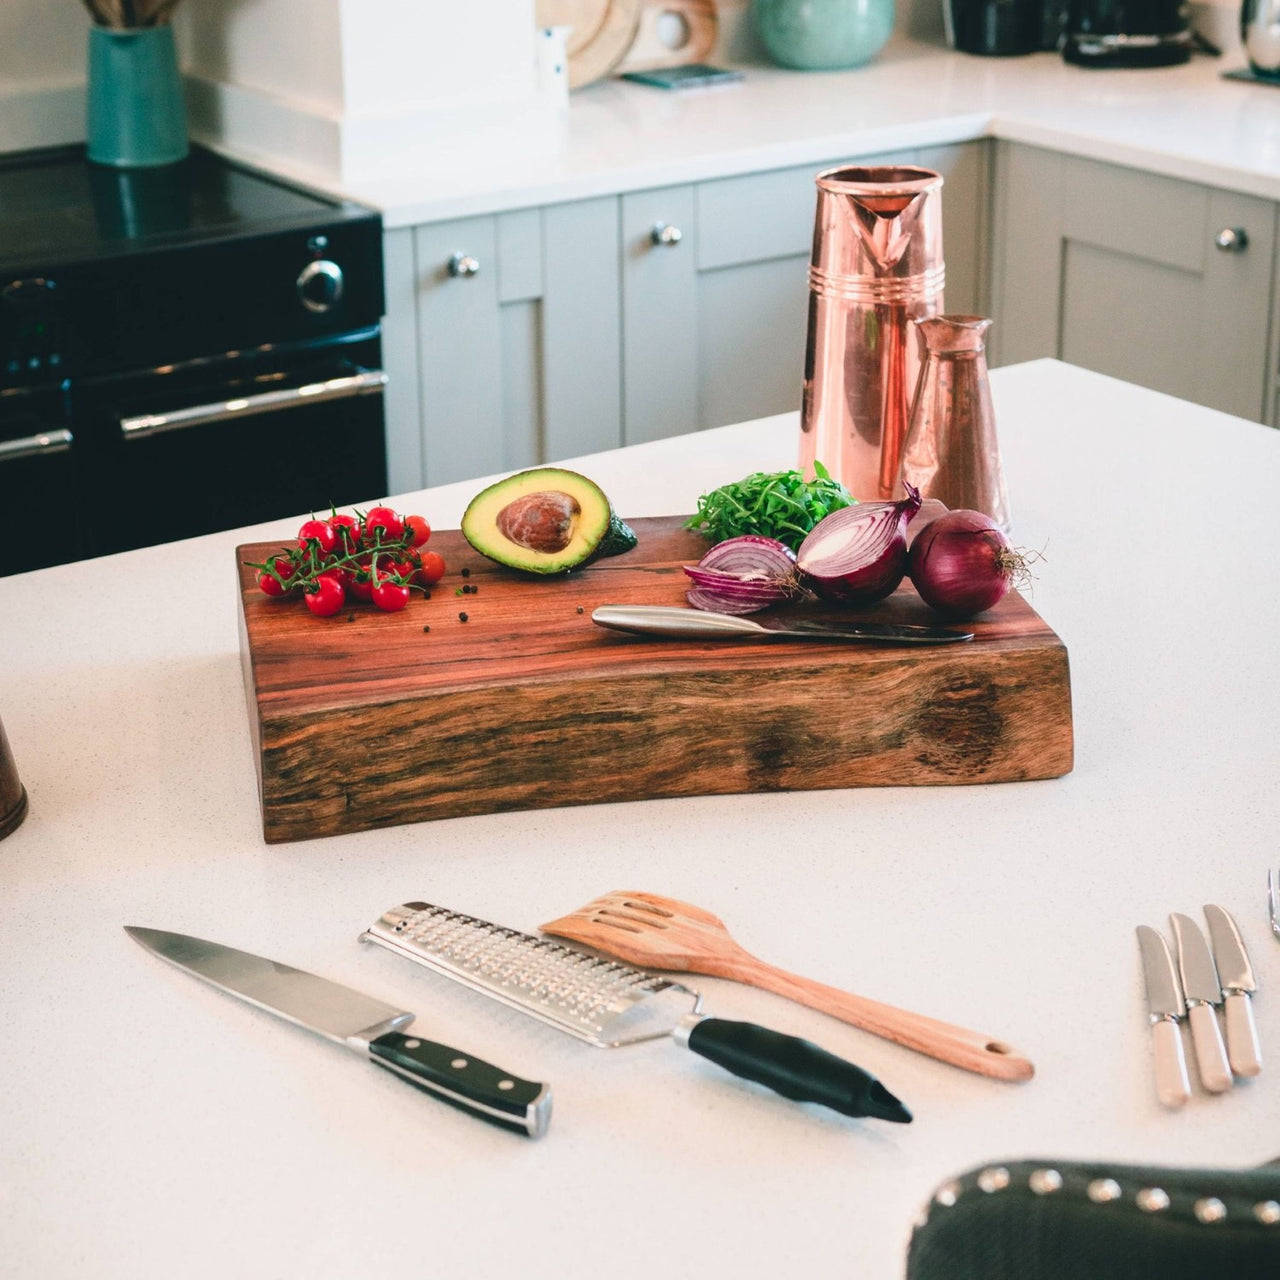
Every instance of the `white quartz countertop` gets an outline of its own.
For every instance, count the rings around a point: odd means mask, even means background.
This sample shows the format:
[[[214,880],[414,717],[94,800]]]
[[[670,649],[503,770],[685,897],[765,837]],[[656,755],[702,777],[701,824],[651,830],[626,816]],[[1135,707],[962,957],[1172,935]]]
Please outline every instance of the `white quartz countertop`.
[[[503,813],[268,847],[262,840],[237,641],[236,544],[295,532],[296,519],[0,580],[0,713],[31,800],[30,816],[0,847],[0,1275],[45,1280],[372,1276],[426,1268],[438,1276],[616,1277],[901,1276],[912,1219],[942,1180],[985,1161],[1055,1157],[1243,1167],[1280,1155],[1280,948],[1265,924],[1264,887],[1280,827],[1280,584],[1273,567],[1280,526],[1280,436],[1273,430],[1046,360],[991,375],[1018,544],[1043,551],[1031,599],[1070,651],[1077,759],[1065,778],[1024,784],[761,794]],[[717,912],[749,949],[800,974],[1005,1038],[1035,1060],[1036,1079],[1016,1086],[965,1074],[760,991],[699,979],[711,1012],[804,1036],[872,1071],[916,1112],[910,1127],[855,1120],[783,1100],[667,1043],[598,1051],[356,940],[387,907],[419,897],[524,930],[620,887],[670,894]],[[309,969],[416,1012],[419,1030],[554,1086],[556,1112],[542,1141],[517,1138],[445,1106],[335,1046],[193,981],[140,949],[121,929],[129,923],[195,933]],[[1157,1105],[1134,927],[1212,901],[1236,913],[1258,973],[1263,1075],[1171,1114]],[[705,487],[795,462],[796,417],[789,415],[577,460],[628,516],[687,512]],[[478,480],[396,500],[444,527],[456,523]]]
[[[354,184],[344,193],[382,209],[387,227],[392,227],[744,173],[995,136],[1280,200],[1280,87],[1224,80],[1221,72],[1245,65],[1238,48],[1220,58],[1198,56],[1179,68],[1100,70],[1070,66],[1053,52],[1013,58],[977,57],[897,38],[871,64],[845,72],[796,72],[768,65],[746,66],[744,81],[722,87],[673,93],[611,79],[577,92],[560,115],[422,141],[422,152],[406,151],[400,174]]]

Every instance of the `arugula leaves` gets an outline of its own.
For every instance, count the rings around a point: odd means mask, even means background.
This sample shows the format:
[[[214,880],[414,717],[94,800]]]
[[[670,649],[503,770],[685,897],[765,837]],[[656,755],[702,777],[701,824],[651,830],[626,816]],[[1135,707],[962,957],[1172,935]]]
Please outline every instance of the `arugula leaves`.
[[[847,487],[832,478],[821,462],[814,461],[815,479],[806,481],[799,470],[770,473],[757,472],[736,483],[723,486],[702,495],[698,501],[698,510],[683,527],[702,533],[715,543],[748,533],[775,538],[795,551],[813,526],[828,514],[855,503]]]

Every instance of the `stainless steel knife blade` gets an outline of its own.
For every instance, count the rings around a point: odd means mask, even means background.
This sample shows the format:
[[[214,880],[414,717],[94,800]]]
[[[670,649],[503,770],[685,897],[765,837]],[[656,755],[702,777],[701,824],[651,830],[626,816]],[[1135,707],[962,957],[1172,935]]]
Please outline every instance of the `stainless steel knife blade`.
[[[1171,919],[1176,941],[1179,970],[1184,991],[1199,1075],[1205,1088],[1214,1093],[1224,1092],[1232,1088],[1233,1078],[1217,1020],[1216,1005],[1223,997],[1213,959],[1204,936],[1195,921],[1182,914],[1173,913]]]
[[[457,1106],[491,1122],[537,1137],[545,1131],[551,1114],[551,1092],[547,1085],[525,1080],[451,1047],[402,1032],[415,1015],[332,981],[263,957],[196,937],[136,926],[125,926],[126,932],[154,954],[225,992],[369,1057],[372,1061]]]
[[[1261,1051],[1253,1013],[1251,995],[1258,989],[1248,955],[1237,925],[1232,916],[1220,906],[1209,904],[1204,907],[1223,995],[1227,1030],[1227,1047],[1230,1064],[1236,1074],[1247,1077],[1259,1075],[1261,1068]]]
[[[1173,1108],[1182,1106],[1191,1096],[1178,1022],[1186,1008],[1176,971],[1166,942],[1162,935],[1148,926],[1140,925],[1137,930],[1143,965],[1149,1016],[1152,1028],[1157,1096],[1163,1105]]]
[[[824,640],[903,644],[937,644],[971,641],[974,637],[974,632],[941,627],[868,621],[835,624],[809,620],[790,621],[772,618],[762,619],[683,607],[630,605],[602,605],[593,610],[592,619],[596,624],[609,629],[637,635],[682,639],[717,639],[734,638]]]

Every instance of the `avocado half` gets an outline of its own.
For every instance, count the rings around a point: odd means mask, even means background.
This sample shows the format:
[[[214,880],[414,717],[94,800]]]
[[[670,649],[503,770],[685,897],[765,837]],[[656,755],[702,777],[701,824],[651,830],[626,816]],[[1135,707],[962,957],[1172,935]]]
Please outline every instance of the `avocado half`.
[[[500,564],[528,572],[547,575],[567,572],[600,556],[619,554],[636,546],[636,535],[614,512],[608,498],[595,482],[578,473],[561,468],[543,467],[517,473],[487,487],[472,499],[462,518],[461,531],[472,548]]]

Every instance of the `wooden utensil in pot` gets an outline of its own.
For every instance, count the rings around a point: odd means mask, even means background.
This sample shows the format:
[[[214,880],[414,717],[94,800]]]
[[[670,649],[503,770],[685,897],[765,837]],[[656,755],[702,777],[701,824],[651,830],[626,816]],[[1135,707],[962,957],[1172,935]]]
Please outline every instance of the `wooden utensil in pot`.
[[[774,992],[886,1039],[965,1070],[1005,1080],[1022,1082],[1034,1076],[1033,1064],[1007,1044],[992,1037],[845,992],[787,972],[753,957],[732,938],[723,922],[711,913],[680,901],[647,893],[616,891],[595,900],[575,912],[541,926],[543,932],[567,938],[640,967],[697,973],[726,978]]]

